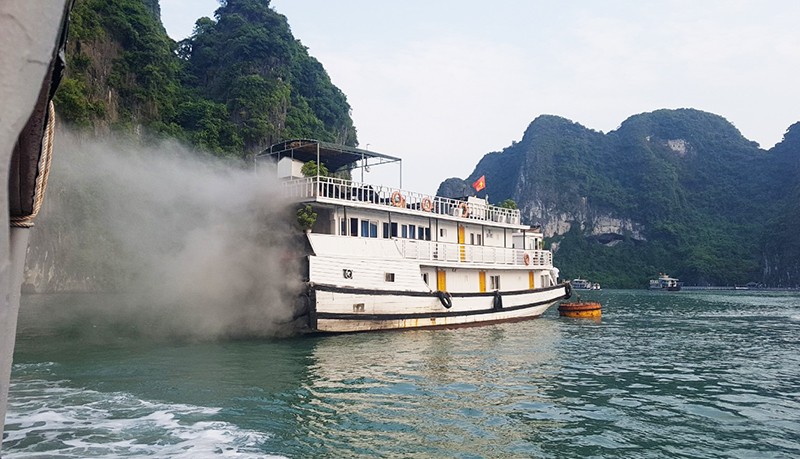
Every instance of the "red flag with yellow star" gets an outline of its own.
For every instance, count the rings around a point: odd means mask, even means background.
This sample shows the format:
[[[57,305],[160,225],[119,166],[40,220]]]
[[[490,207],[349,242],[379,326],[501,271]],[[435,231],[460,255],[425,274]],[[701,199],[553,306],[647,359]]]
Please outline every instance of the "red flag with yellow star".
[[[476,190],[474,191],[478,192],[482,190],[486,187],[486,184],[485,175],[482,175],[479,179],[472,184],[472,187]]]

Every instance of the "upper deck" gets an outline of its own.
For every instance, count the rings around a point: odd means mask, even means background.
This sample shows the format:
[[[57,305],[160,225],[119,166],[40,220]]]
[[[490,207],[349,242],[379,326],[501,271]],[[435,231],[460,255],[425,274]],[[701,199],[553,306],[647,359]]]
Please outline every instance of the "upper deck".
[[[478,198],[461,200],[429,195],[388,186],[372,185],[338,178],[317,176],[286,180],[281,184],[287,197],[301,201],[315,202],[386,211],[429,217],[434,216],[443,220],[481,222],[488,225],[522,230],[530,227],[521,224],[520,211],[486,204],[485,200]]]
[[[519,210],[489,205],[485,199],[473,197],[458,199],[436,196],[402,189],[402,159],[367,150],[308,139],[294,139],[275,144],[257,156],[256,161],[269,160],[278,165],[279,176],[284,178],[282,185],[286,195],[299,201],[336,205],[436,218],[442,220],[479,222],[484,225],[517,230],[527,230],[531,227],[522,224]],[[310,161],[325,165],[331,172],[350,171],[360,168],[367,170],[371,166],[393,163],[400,164],[400,187],[367,184],[341,178],[321,175],[306,177],[301,173],[301,166]]]

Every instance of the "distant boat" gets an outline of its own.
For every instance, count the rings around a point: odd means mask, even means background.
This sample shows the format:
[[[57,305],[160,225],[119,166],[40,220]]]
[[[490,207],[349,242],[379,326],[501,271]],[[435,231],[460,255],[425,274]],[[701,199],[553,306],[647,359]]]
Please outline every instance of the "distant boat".
[[[668,275],[661,273],[657,279],[653,279],[649,281],[649,290],[657,290],[678,291],[681,289],[682,283],[676,278],[669,277]]]
[[[580,290],[587,290],[591,289],[591,282],[585,279],[574,279],[571,281],[572,287],[573,289]]]
[[[600,284],[591,282],[585,279],[573,279],[571,282],[573,289],[582,290],[600,290]]]

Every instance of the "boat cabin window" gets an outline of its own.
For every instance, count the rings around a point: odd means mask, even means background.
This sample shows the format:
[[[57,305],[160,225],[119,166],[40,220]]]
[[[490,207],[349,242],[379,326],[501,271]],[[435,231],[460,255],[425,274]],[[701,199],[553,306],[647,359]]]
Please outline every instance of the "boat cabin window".
[[[501,276],[498,275],[494,276],[490,276],[491,288],[493,290],[499,290],[500,288],[500,277]]]
[[[398,224],[394,222],[392,223],[391,224],[391,237],[397,237],[398,235]]]
[[[408,225],[402,225],[401,229],[401,233],[403,238],[408,238]]]
[[[479,233],[477,236],[476,234],[477,245],[482,245],[482,237]]]
[[[414,225],[409,225],[409,236],[407,236],[411,239],[416,239],[416,226]]]
[[[340,235],[347,235],[347,220],[344,218],[343,217],[340,221]]]
[[[356,218],[351,218],[350,221],[350,236],[358,237],[358,219]]]
[[[389,222],[384,222],[382,226],[383,226],[383,238],[390,238]]]
[[[377,230],[378,226],[376,221],[361,220],[361,236],[363,237],[378,238]]]
[[[440,237],[445,238],[447,234],[447,232],[445,228],[440,228]]]
[[[426,285],[429,285],[429,274],[427,273],[422,273],[422,278]]]
[[[385,281],[388,282],[395,282],[395,274],[393,273],[385,273]]]

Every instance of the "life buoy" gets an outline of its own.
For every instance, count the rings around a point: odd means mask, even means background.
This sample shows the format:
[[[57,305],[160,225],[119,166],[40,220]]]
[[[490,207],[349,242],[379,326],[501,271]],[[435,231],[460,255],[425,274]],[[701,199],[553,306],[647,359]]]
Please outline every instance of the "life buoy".
[[[531,258],[529,254],[528,253],[524,253],[523,257],[523,261],[526,266],[531,264]]]
[[[441,303],[446,309],[450,309],[452,306],[452,296],[447,292],[443,291],[439,291],[438,290],[437,295]]]
[[[391,203],[393,206],[400,207],[404,207],[405,205],[405,200],[401,193],[398,191],[394,191],[391,196]]]
[[[460,209],[461,217],[467,218],[470,214],[469,208],[466,202],[461,202],[458,206],[458,207]]]
[[[433,206],[432,200],[426,197],[422,199],[421,204],[422,210],[428,212],[432,210]]]

